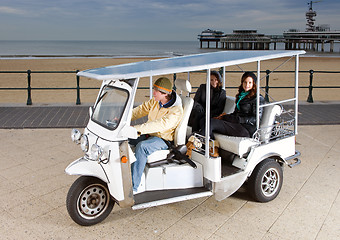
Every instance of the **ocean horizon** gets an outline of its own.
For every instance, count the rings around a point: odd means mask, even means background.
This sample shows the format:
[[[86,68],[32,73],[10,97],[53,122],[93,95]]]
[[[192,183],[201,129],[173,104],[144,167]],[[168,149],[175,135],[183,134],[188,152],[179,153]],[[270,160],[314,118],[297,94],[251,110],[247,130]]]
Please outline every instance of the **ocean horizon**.
[[[170,57],[218,51],[223,49],[209,48],[200,48],[198,39],[197,41],[92,41],[60,40],[56,41],[48,40],[15,40],[11,41],[7,40],[0,40],[0,59],[35,59],[58,58],[122,58],[155,57]],[[306,56],[315,56],[340,57],[340,43],[334,43],[334,53],[328,53],[329,49],[325,48],[325,52],[307,52]],[[277,45],[277,50],[284,50],[284,44],[282,43]]]

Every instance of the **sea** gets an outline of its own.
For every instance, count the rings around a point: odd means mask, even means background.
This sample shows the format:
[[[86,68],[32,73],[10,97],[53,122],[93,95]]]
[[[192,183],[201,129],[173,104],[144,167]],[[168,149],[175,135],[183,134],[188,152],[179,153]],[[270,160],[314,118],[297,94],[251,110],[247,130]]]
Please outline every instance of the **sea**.
[[[223,49],[209,48],[200,48],[199,40],[195,41],[53,41],[49,40],[39,41],[14,41],[0,40],[0,59],[34,59],[57,58],[105,58],[158,57],[169,57],[186,55],[210,52],[220,51]],[[316,52],[308,52],[307,56],[315,56],[340,57],[340,43],[335,43],[333,54],[328,52],[327,45],[325,48],[326,53]],[[281,50],[285,49],[283,44],[278,44],[277,49]]]

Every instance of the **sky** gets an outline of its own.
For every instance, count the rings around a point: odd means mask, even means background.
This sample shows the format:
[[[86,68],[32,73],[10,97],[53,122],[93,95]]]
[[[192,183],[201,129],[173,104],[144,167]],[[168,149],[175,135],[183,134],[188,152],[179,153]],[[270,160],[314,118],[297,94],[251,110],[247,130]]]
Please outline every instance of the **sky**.
[[[0,0],[0,40],[126,40],[189,41],[196,41],[199,33],[206,29],[220,30],[226,33],[230,33],[235,29],[254,29],[261,33],[279,35],[292,28],[304,31],[306,27],[305,13],[308,9],[307,0],[177,0],[28,0]],[[317,12],[316,25],[325,24],[330,24],[331,30],[340,30],[340,0],[324,0],[320,2],[314,0],[313,9]]]

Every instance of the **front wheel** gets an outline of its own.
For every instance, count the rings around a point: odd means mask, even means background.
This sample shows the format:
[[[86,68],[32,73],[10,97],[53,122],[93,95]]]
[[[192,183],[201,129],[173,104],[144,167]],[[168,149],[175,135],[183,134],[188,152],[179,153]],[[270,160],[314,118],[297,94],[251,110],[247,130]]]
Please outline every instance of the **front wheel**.
[[[272,200],[276,198],[280,191],[282,186],[283,180],[283,173],[282,168],[278,162],[273,159],[266,159],[259,163],[256,167],[251,175],[249,179],[248,189],[250,194],[256,201],[263,202],[267,202]]]
[[[99,179],[94,177],[85,176],[81,176],[73,183],[68,192],[66,202],[67,209],[70,216],[78,225],[88,226],[96,224],[104,220],[110,213],[114,205],[114,202],[111,198],[106,183]]]

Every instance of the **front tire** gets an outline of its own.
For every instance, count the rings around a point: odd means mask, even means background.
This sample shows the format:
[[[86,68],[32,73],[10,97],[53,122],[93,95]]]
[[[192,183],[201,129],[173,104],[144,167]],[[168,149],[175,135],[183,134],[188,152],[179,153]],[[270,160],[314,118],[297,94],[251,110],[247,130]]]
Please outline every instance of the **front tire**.
[[[249,179],[248,189],[250,194],[256,201],[263,202],[267,202],[272,200],[276,198],[280,191],[282,186],[283,180],[283,173],[281,165],[273,159],[266,159],[259,163],[256,167],[251,175]]]
[[[88,176],[81,176],[73,183],[68,192],[66,202],[67,209],[70,216],[77,224],[84,226],[88,226],[96,224],[104,220],[110,213],[114,205],[114,202],[111,198],[108,189],[107,184],[101,180],[97,178]]]

